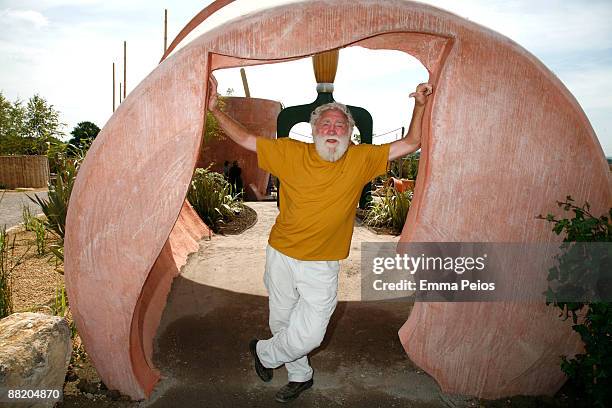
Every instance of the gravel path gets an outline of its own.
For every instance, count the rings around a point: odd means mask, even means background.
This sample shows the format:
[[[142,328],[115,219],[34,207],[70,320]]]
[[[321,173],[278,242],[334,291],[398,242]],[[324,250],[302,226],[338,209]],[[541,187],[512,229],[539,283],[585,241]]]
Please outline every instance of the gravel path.
[[[28,206],[32,214],[35,215],[42,213],[40,206],[32,202],[27,196],[34,197],[35,194],[42,198],[47,198],[47,189],[38,189],[33,191],[21,192],[10,191],[4,192],[0,192],[0,227],[4,226],[8,229],[22,223],[22,209],[24,205]]]

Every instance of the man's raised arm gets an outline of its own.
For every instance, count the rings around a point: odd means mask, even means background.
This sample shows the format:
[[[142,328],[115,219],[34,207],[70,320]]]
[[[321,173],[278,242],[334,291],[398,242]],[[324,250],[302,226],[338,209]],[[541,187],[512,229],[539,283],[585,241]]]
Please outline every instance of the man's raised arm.
[[[416,91],[410,94],[409,97],[415,97],[415,104],[409,128],[407,133],[402,139],[395,141],[390,144],[389,156],[388,160],[391,161],[407,155],[415,151],[420,147],[421,141],[421,137],[422,119],[428,97],[432,93],[433,89],[432,85],[428,83],[422,83],[417,86]]]
[[[243,126],[218,108],[217,82],[211,74],[210,79],[210,93],[208,107],[209,110],[215,118],[226,135],[230,137],[234,142],[246,149],[251,151],[256,152],[256,137]]]

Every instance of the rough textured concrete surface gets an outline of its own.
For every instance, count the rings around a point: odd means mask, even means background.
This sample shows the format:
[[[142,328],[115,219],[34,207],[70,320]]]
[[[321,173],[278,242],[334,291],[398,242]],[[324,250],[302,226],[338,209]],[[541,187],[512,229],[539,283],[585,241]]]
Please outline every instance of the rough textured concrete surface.
[[[76,322],[89,353],[105,383],[137,399],[148,396],[159,376],[147,355],[163,305],[161,294],[154,302],[143,302],[143,295],[160,265],[165,276],[172,276],[179,265],[168,259],[171,233],[186,234],[185,229],[175,227],[199,152],[206,110],[208,73],[216,69],[289,60],[336,48],[358,45],[374,49],[394,49],[412,54],[428,69],[435,91],[428,104],[423,123],[422,152],[414,199],[401,240],[408,241],[545,242],[557,241],[546,222],[534,219],[537,214],[558,211],[554,202],[570,194],[580,203],[588,199],[594,213],[602,213],[612,204],[611,180],[602,149],[586,116],[566,87],[539,61],[520,46],[497,33],[452,14],[430,6],[398,0],[343,0],[293,3],[243,16],[201,35],[165,60],[127,97],[101,131],[82,166],[73,191],[67,220],[65,280]],[[553,393],[564,382],[557,356],[575,354],[582,346],[568,324],[559,321],[554,310],[543,305],[418,303],[399,332],[408,356],[436,379],[444,391],[493,398],[516,394]],[[547,274],[517,263],[517,278],[540,285]],[[214,2],[186,27],[193,26],[230,0]],[[204,231],[193,219],[193,229]]]
[[[26,312],[13,314],[0,321],[0,394],[5,398],[7,389],[20,390],[57,390],[63,394],[63,386],[72,350],[69,327],[65,319],[44,314]],[[30,406],[43,407],[52,407],[59,398],[45,398],[37,401],[29,400]]]

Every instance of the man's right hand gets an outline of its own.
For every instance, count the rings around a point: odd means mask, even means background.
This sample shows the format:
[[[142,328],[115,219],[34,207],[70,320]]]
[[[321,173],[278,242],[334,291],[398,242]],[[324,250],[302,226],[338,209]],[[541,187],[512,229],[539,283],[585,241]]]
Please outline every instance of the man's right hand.
[[[212,112],[213,111],[217,108],[218,103],[218,99],[217,88],[218,84],[216,80],[212,74],[211,74],[209,78],[209,93],[208,110]]]
[[[212,114],[226,135],[230,137],[234,142],[248,150],[256,152],[256,137],[247,130],[246,128],[229,116],[219,108],[217,90],[218,84],[212,73],[209,78],[209,86],[208,109]]]

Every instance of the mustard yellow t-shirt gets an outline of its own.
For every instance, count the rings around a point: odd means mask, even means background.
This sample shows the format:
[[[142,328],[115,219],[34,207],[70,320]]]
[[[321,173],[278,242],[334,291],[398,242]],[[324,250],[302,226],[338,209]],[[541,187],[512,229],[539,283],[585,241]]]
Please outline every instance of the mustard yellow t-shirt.
[[[336,162],[324,161],[318,154],[314,144],[308,144],[288,138],[275,139],[257,138],[257,154],[259,167],[275,175],[281,181],[280,196],[280,212],[270,234],[269,243],[273,248],[290,257],[301,260],[338,260],[348,257],[353,229],[356,207],[365,184],[378,175],[386,172],[389,150],[389,145],[350,145],[346,153]]]

